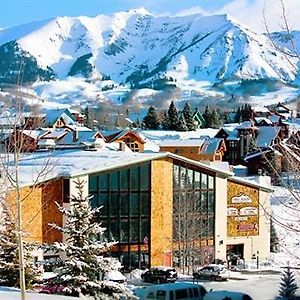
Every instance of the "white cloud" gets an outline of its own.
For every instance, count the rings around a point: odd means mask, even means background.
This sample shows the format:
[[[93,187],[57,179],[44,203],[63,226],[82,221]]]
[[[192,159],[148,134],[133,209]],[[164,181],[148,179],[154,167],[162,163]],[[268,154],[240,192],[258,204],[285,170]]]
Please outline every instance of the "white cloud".
[[[227,14],[235,18],[239,23],[244,25],[256,32],[265,32],[264,18],[263,16],[265,11],[266,22],[270,31],[276,31],[281,30],[283,21],[282,17],[281,0],[234,0],[217,11],[206,11],[200,7],[195,7],[181,11],[176,15],[185,15],[198,12],[205,15],[212,14]],[[300,0],[283,0],[290,29],[295,29],[300,30]]]
[[[253,1],[245,0],[235,0],[222,8],[216,13],[226,13],[232,16],[253,30],[259,32],[265,31],[264,20],[263,16],[265,11],[266,22],[269,29],[271,31],[281,30],[282,21],[282,17],[281,0],[271,0],[267,1],[257,0]],[[285,0],[284,4],[286,11],[286,13],[290,28],[295,29],[300,29],[300,20],[299,16],[300,8],[300,1],[290,0]]]
[[[184,10],[182,10],[177,13],[176,12],[176,16],[185,16],[195,14],[208,15],[209,13],[209,12],[200,7],[192,7]]]

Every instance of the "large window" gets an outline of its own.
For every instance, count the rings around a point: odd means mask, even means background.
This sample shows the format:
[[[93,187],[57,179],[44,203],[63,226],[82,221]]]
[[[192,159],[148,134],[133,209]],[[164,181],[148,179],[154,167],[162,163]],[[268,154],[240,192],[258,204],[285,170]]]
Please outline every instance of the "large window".
[[[205,258],[200,258],[203,252],[200,248],[215,244],[214,243],[215,205],[215,175],[206,173],[188,165],[174,165],[173,170],[174,174],[173,178],[174,182],[173,197],[173,220],[174,244],[176,249],[174,257],[177,262],[183,263],[190,264],[193,259],[200,259],[199,263],[203,263]],[[180,253],[190,253],[190,259],[186,254],[182,255]]]
[[[129,268],[147,266],[148,262],[148,246],[144,243],[150,236],[150,162],[132,167],[91,175],[89,178],[89,192],[92,197],[91,204],[94,207],[103,206],[98,216],[98,221],[105,225],[106,229],[106,240],[112,242],[117,242],[119,251],[115,253],[121,260],[122,264]]]

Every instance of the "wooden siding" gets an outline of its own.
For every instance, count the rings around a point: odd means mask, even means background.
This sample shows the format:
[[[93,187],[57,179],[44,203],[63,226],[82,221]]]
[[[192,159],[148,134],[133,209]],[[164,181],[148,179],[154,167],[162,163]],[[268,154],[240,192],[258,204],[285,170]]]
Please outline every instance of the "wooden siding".
[[[62,234],[48,225],[50,223],[55,223],[62,226],[62,214],[59,212],[55,202],[62,204],[62,180],[53,180],[55,181],[50,181],[39,186],[21,188],[20,193],[21,198],[22,220],[22,228],[25,233],[25,240],[29,242],[46,243],[51,243],[62,240]],[[6,198],[8,207],[14,219],[16,220],[17,211],[16,198],[16,191],[11,191]]]
[[[168,257],[172,251],[173,231],[173,224],[172,220],[173,216],[173,167],[172,160],[168,159],[163,159],[161,160],[155,160],[151,162],[151,233],[150,244],[151,266],[155,266],[164,265],[166,262],[166,257]]]

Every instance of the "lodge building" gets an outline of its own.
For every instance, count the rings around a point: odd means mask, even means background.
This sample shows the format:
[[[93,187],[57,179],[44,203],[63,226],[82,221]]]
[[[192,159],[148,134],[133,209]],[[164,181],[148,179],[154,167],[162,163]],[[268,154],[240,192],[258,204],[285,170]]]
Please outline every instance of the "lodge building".
[[[259,253],[261,259],[268,258],[270,249],[270,224],[269,220],[270,206],[269,194],[272,190],[266,183],[234,177],[232,172],[170,153],[142,153],[105,151],[100,149],[94,152],[73,150],[53,153],[53,167],[56,171],[49,174],[39,186],[35,186],[23,204],[24,229],[28,234],[28,239],[41,243],[50,243],[63,240],[63,236],[47,224],[52,223],[63,224],[63,217],[56,208],[55,202],[68,206],[72,195],[76,195],[76,180],[85,180],[84,194],[94,196],[90,199],[92,207],[103,206],[96,220],[106,228],[105,240],[117,242],[110,254],[119,258],[122,264],[128,268],[145,267],[161,265],[177,265],[181,263],[180,250],[185,244],[193,245],[194,257],[198,264],[210,263],[215,259],[225,260],[229,252],[237,255],[246,260],[251,259],[254,253]],[[25,164],[20,163],[20,174],[23,179],[28,172],[29,160]],[[33,164],[41,165],[45,155],[32,157]],[[23,181],[24,191],[30,188],[30,182]],[[26,224],[27,219],[32,221]]]

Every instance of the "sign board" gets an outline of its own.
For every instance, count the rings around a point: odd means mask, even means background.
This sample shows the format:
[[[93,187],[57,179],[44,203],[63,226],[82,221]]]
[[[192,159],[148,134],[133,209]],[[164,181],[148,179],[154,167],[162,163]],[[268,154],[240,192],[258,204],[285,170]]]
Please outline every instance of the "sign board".
[[[254,236],[259,234],[259,200],[258,189],[253,188],[237,183],[230,182],[228,185],[227,206],[227,233],[228,237]]]

